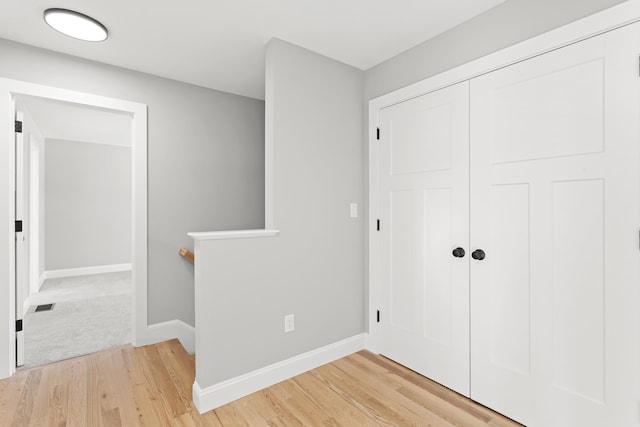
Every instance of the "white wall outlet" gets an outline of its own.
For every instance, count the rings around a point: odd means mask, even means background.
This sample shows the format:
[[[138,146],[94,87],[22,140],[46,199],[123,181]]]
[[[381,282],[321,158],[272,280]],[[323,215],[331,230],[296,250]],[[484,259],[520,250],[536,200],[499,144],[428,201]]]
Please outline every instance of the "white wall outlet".
[[[295,314],[292,314],[284,316],[285,333],[291,332],[295,330],[294,315]]]
[[[358,216],[358,204],[356,203],[350,203],[350,218],[357,218]]]

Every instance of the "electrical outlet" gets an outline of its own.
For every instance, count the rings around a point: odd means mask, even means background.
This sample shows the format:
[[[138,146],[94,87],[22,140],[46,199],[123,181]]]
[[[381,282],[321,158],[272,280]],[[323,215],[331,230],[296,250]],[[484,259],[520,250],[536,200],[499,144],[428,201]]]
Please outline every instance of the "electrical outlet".
[[[289,314],[291,315],[286,315],[284,319],[285,333],[291,332],[295,330],[294,315],[295,314]]]

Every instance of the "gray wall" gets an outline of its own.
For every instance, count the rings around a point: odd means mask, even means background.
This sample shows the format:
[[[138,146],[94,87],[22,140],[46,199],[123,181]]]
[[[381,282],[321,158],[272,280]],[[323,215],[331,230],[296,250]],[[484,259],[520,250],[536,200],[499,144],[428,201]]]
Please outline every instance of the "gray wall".
[[[45,270],[56,270],[131,263],[131,147],[70,141],[46,140],[45,171],[45,247]]]
[[[0,77],[27,81],[148,104],[148,285],[148,323],[178,319],[194,324],[193,266],[176,253],[180,247],[192,247],[192,241],[186,234],[191,231],[263,227],[264,220],[264,102],[114,67],[23,45],[0,39]]]
[[[362,203],[363,184],[362,123],[362,72],[353,68],[284,42],[273,40],[266,48],[267,117],[272,117],[267,138],[272,139],[274,172],[273,181],[275,227],[281,231],[277,237],[207,241],[198,242],[196,257],[196,379],[200,387],[205,387],[363,332],[363,220],[349,218],[349,202]],[[284,334],[284,317],[294,313],[296,331]]]
[[[365,99],[368,100],[418,81],[525,40],[622,2],[625,0],[508,0],[499,5],[444,33],[414,47],[366,71],[365,78]]]

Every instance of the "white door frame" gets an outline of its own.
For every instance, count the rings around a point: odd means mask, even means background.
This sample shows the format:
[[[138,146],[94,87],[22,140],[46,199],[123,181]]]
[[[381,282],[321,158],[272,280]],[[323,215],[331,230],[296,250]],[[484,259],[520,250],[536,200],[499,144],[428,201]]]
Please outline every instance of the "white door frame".
[[[24,303],[28,297],[30,288],[29,279],[29,243],[24,236],[30,236],[29,229],[29,222],[24,221],[29,213],[25,208],[25,203],[29,193],[28,192],[25,177],[26,173],[25,162],[25,158],[28,158],[27,149],[28,139],[25,132],[18,133],[14,133],[15,149],[15,195],[14,199],[16,204],[14,211],[17,219],[22,221],[22,229],[20,233],[16,232],[15,245],[16,258],[15,297],[15,303],[16,311],[15,315],[16,323],[23,320],[23,312]],[[20,331],[16,330],[16,366],[20,366],[24,365],[24,329],[20,327]],[[15,112],[14,116],[16,121],[25,122],[24,113],[15,101],[14,106]]]
[[[133,294],[132,341],[135,346],[148,340],[147,307],[147,106],[143,104],[14,80],[0,78],[0,237],[0,257],[0,379],[10,377],[15,371],[15,253],[14,232],[15,210],[14,192],[15,180],[14,113],[15,97],[23,95],[55,100],[127,113],[132,116],[132,276],[134,290]]]
[[[44,190],[40,185],[41,171],[41,164],[44,160],[42,149],[44,143],[44,139],[37,130],[32,129],[29,140],[29,148],[30,152],[29,157],[29,211],[28,215],[29,223],[29,255],[30,259],[29,264],[30,268],[29,277],[29,296],[39,291],[41,283],[40,265],[43,261],[40,256],[41,244],[40,213],[44,211],[44,206],[40,206],[40,197]],[[26,306],[24,310],[26,314]]]
[[[640,21],[640,0],[631,0],[605,10],[486,56],[384,95],[369,101],[369,195],[368,212],[369,240],[368,267],[369,279],[368,290],[369,300],[367,317],[369,335],[368,348],[374,352],[378,352],[378,333],[376,325],[377,310],[380,306],[380,276],[378,271],[379,259],[378,261],[379,246],[378,235],[376,231],[378,215],[378,151],[376,129],[379,124],[379,112],[384,108],[478,76],[603,33],[636,22]]]

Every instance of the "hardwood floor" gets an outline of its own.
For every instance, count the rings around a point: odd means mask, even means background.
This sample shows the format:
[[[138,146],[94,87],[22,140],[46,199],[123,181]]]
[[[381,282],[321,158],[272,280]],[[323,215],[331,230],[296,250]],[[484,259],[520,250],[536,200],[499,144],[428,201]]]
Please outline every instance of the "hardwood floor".
[[[0,425],[5,426],[216,426],[394,426],[474,427],[478,426],[511,427],[519,425],[385,358],[363,351],[311,371],[202,415],[198,414],[191,400],[191,389],[194,379],[194,358],[188,355],[177,340],[138,348],[126,346],[41,367],[18,371],[12,378],[0,381]]]

